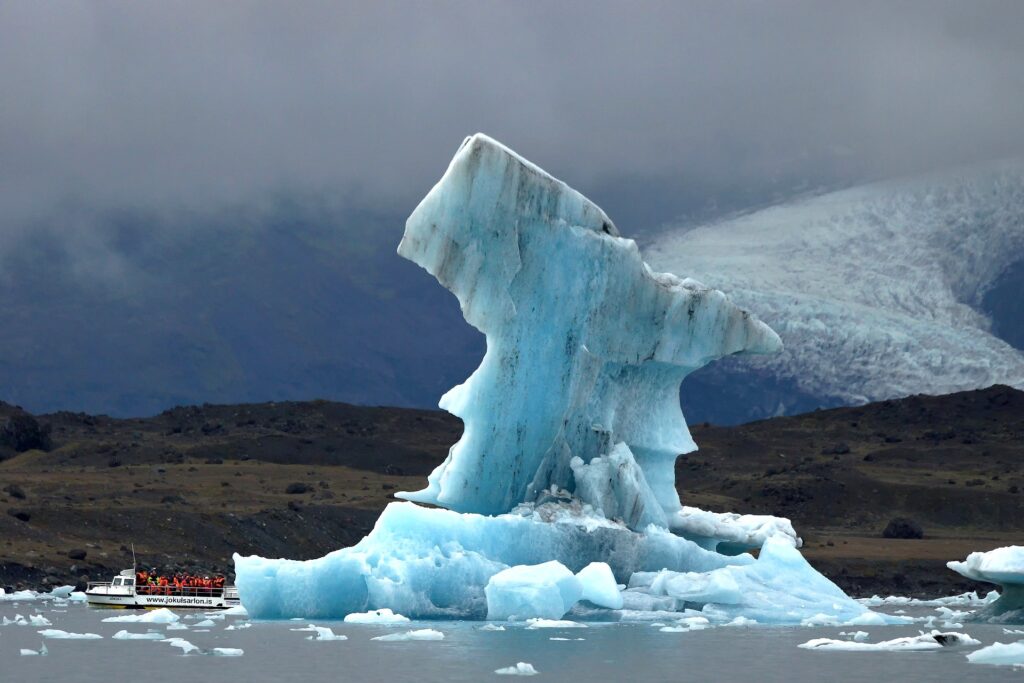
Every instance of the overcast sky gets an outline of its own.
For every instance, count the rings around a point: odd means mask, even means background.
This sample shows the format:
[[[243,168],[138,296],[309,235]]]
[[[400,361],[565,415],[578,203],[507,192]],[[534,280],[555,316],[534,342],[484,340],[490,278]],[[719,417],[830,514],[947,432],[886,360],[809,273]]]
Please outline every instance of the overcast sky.
[[[863,177],[884,177],[938,166],[1022,154],[1024,140],[1024,2],[788,2],[409,2],[53,2],[8,0],[0,8],[0,230],[14,231],[30,216],[70,202],[98,206],[204,206],[247,201],[271,191],[354,193],[363,201],[407,210],[436,182],[464,135],[485,131],[578,188],[605,187],[619,179],[668,177],[709,183],[770,184],[780,176],[814,179],[844,167]]]

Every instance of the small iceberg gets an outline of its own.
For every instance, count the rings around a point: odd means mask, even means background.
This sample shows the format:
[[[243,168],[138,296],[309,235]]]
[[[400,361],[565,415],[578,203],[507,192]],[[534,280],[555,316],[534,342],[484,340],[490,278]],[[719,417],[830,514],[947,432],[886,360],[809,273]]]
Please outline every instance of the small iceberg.
[[[162,640],[166,637],[161,633],[153,631],[149,631],[144,633],[133,633],[126,630],[120,630],[112,636],[112,639],[119,640]]]
[[[288,630],[299,632],[311,632],[314,634],[306,638],[309,640],[324,641],[342,641],[347,640],[347,636],[334,633],[329,627],[320,627],[310,623],[307,627],[299,628],[293,628]],[[230,626],[225,630],[231,630]]]
[[[970,621],[982,621],[996,623],[1024,623],[1024,546],[1006,546],[987,552],[973,552],[963,561],[951,561],[946,564],[952,570],[969,579],[995,584],[1002,588],[1000,597],[969,617]]]
[[[386,625],[391,624],[408,623],[410,619],[400,614],[396,614],[390,609],[384,608],[377,610],[373,610],[366,612],[349,614],[342,620],[346,623]]]
[[[558,620],[539,618],[532,618],[527,620],[527,629],[564,628],[589,628],[586,624],[580,622],[565,620]]]
[[[798,645],[798,647],[811,650],[830,651],[873,652],[890,651],[894,652],[907,651],[924,651],[955,647],[963,647],[981,645],[979,641],[963,633],[949,632],[941,632],[936,630],[929,633],[923,633],[918,636],[905,637],[874,643],[824,638],[814,639]]]
[[[507,667],[495,670],[495,673],[501,675],[510,675],[529,676],[536,675],[539,673],[530,663],[522,662],[518,662],[517,664]]]
[[[103,636],[93,633],[77,633],[69,632],[57,629],[44,629],[36,632],[45,638],[54,639],[79,640],[87,640],[102,639]]]
[[[211,650],[211,654],[215,656],[232,657],[242,656],[244,654],[244,650],[239,648],[222,648],[218,647]]]
[[[177,614],[166,608],[162,608],[139,614],[133,614],[103,618],[103,623],[138,623],[167,624],[178,622],[180,618]]]
[[[438,641],[444,639],[444,634],[436,630],[427,628],[427,629],[412,630],[400,633],[394,633],[372,638],[370,640],[386,642],[415,641]]]
[[[967,655],[968,661],[975,664],[983,664],[1007,666],[1024,666],[1024,640],[1008,644],[996,643],[979,649]]]
[[[22,648],[20,651],[20,656],[45,656],[48,654],[48,650],[44,642],[38,651],[36,650]]]

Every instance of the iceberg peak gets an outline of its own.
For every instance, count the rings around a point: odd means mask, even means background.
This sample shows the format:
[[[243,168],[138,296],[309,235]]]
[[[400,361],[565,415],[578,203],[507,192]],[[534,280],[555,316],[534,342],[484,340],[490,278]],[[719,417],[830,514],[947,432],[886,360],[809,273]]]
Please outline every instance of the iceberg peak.
[[[443,396],[440,406],[463,419],[466,433],[429,478],[427,489],[398,496],[463,512],[504,514],[522,503],[539,502],[552,486],[568,491],[636,530],[653,523],[664,528],[680,507],[674,479],[675,458],[696,449],[679,407],[678,390],[685,375],[720,357],[740,353],[768,353],[781,349],[779,337],[756,317],[732,304],[725,295],[691,280],[652,271],[643,261],[635,242],[623,238],[605,212],[586,197],[483,133],[466,138],[443,176],[410,216],[398,253],[422,266],[458,298],[466,320],[487,336],[487,352],[472,377]]]

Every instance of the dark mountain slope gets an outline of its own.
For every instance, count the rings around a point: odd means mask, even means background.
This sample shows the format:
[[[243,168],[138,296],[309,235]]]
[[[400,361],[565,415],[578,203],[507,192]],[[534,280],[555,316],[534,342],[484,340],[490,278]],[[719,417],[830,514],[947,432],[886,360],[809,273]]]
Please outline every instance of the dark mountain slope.
[[[434,411],[361,407],[324,401],[183,407],[140,420],[67,413],[32,416],[7,404],[0,405],[0,583],[102,576],[130,562],[129,544],[134,542],[144,564],[186,564],[228,570],[231,551],[308,559],[356,541],[368,531],[395,489],[416,489],[458,437],[462,427],[456,418]],[[972,587],[944,567],[944,561],[1024,539],[1024,392],[998,387],[937,397],[917,397],[762,421],[737,427],[693,426],[700,451],[678,461],[677,480],[684,503],[721,511],[763,512],[789,516],[805,539],[808,558],[853,593],[889,592],[935,594]],[[923,540],[883,539],[881,533],[890,518],[906,516],[923,526]],[[69,560],[69,550],[86,550],[86,560]]]

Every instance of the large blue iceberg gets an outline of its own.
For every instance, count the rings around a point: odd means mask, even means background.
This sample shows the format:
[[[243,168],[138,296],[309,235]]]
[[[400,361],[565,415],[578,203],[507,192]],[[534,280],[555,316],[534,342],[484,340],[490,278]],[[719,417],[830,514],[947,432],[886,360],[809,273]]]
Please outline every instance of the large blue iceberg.
[[[603,211],[576,191],[488,137],[478,134],[463,142],[444,176],[409,217],[398,253],[420,265],[457,296],[466,319],[487,336],[487,351],[477,371],[443,397],[440,406],[463,419],[466,431],[421,491],[397,494],[409,502],[390,504],[368,536],[355,546],[305,562],[235,556],[237,583],[243,604],[256,618],[337,617],[369,609],[389,608],[411,617],[484,618],[509,611],[508,604],[531,605],[548,592],[561,598],[517,619],[563,612],[573,574],[596,562],[605,564],[621,585],[622,610],[583,599],[578,608],[622,616],[625,612],[698,609],[714,617],[792,623],[814,618],[869,622],[875,617],[808,565],[797,549],[801,542],[786,519],[711,513],[680,505],[674,474],[676,457],[696,449],[681,412],[677,393],[685,375],[726,354],[777,352],[782,342],[768,326],[701,283],[650,270],[633,241],[623,238]],[[520,578],[557,575],[559,590],[524,591]],[[552,575],[550,567],[503,574],[487,591],[493,577],[508,568],[554,562],[565,566]],[[742,550],[760,549],[758,559]]]

